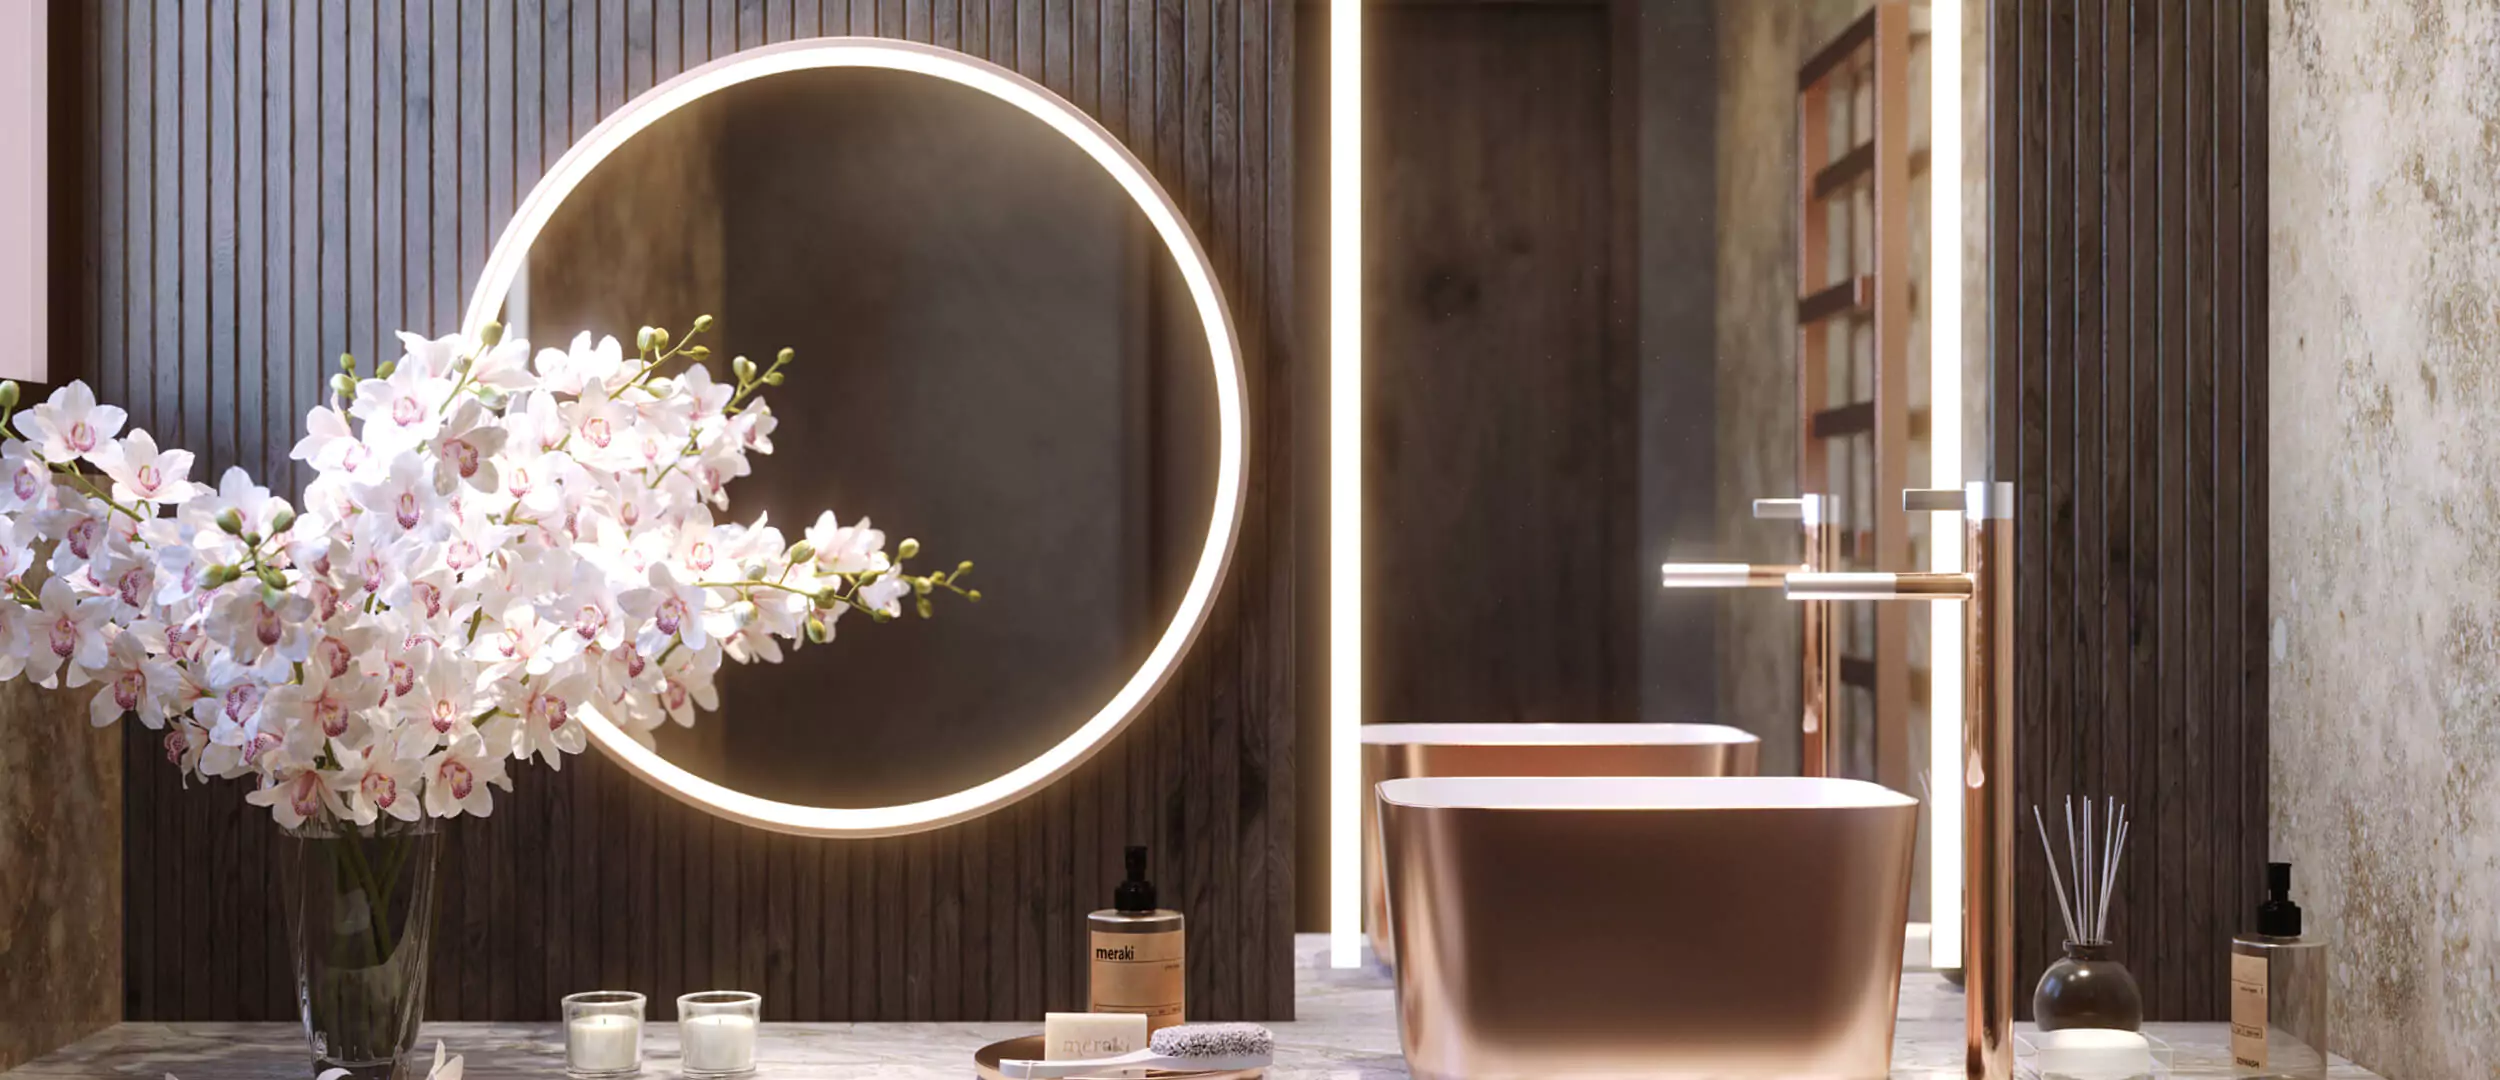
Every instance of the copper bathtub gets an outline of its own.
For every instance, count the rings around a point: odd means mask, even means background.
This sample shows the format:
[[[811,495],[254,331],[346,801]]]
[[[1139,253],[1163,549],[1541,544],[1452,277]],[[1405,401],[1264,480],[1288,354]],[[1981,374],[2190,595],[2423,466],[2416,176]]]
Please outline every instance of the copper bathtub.
[[[1381,873],[1377,786],[1384,781],[1414,777],[1512,776],[1750,776],[1756,773],[1760,738],[1739,729],[1722,725],[1666,723],[1396,723],[1364,725],[1362,746],[1364,927],[1371,950],[1385,963],[1395,963],[1386,921],[1387,901]]]
[[[1881,1078],[1889,1073],[1917,815],[1915,800],[1872,783],[1824,778],[1507,778],[1396,779],[1379,787],[1403,1051],[1416,1080],[1515,1080],[1565,1078]]]

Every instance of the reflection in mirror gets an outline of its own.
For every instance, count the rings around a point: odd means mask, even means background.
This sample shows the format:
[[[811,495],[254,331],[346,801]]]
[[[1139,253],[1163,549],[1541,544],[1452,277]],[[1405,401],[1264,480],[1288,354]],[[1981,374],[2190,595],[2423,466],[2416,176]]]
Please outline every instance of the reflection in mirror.
[[[1914,571],[1957,557],[1960,523],[1903,512],[1900,491],[1978,472],[1984,386],[1960,357],[1981,355],[1978,288],[1985,153],[1957,153],[1985,135],[1977,70],[1985,28],[1907,0],[1664,0],[1523,4],[1415,1],[1365,7],[1363,96],[1363,723],[1715,722],[1759,734],[1764,773],[1830,772],[1925,797],[1935,768],[1930,726],[1958,739],[1958,652],[1929,633],[1932,620],[1959,626],[1959,609],[1918,604],[1832,604],[1830,752],[1808,762],[1800,724],[1818,674],[1807,669],[1799,607],[1776,588],[1660,588],[1666,561],[1797,566],[1806,554],[1797,521],[1756,519],[1754,499],[1832,495],[1837,569]],[[1922,865],[1911,910],[1924,919],[1935,878]]]
[[[559,343],[577,330],[716,317],[715,352],[762,357],[793,347],[800,374],[772,392],[775,450],[733,489],[732,517],[764,513],[793,535],[828,506],[846,522],[865,512],[891,537],[921,537],[940,566],[968,558],[984,600],[874,631],[838,623],[835,647],[802,649],[778,665],[726,665],[718,715],[657,734],[656,750],[675,765],[752,796],[813,806],[883,806],[946,795],[1004,774],[1069,736],[1131,676],[1170,622],[1205,538],[1216,480],[1215,403],[1206,338],[1169,252],[1119,183],[1068,139],[1012,105],[946,80],[879,68],[831,68],[773,75],[720,90],[664,116],[607,159],[564,201],[536,243],[506,310],[531,339]]]

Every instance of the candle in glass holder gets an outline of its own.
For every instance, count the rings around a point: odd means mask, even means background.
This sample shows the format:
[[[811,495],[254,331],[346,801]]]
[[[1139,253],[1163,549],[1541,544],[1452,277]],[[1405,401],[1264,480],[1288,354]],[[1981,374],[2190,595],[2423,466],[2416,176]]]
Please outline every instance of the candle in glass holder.
[[[595,991],[570,995],[563,999],[566,1028],[566,1067],[568,1075],[585,1080],[604,1080],[632,1075],[640,1071],[645,999],[640,993],[617,991]]]
[[[682,1073],[693,1080],[717,1080],[753,1073],[761,996],[748,992],[710,991],[686,995],[679,999],[679,1028]]]

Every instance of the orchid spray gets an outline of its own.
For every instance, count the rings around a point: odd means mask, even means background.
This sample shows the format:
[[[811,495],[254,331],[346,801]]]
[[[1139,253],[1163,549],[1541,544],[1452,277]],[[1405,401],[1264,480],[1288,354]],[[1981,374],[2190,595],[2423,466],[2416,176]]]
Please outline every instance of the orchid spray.
[[[760,392],[783,383],[793,355],[785,349],[766,368],[738,356],[721,382],[710,369],[706,315],[682,337],[644,327],[630,353],[611,337],[536,352],[491,324],[478,338],[400,336],[405,354],[362,377],[348,356],[291,454],[315,472],[298,507],[232,468],[211,487],[191,479],[192,454],[162,447],[76,381],[20,412],[18,386],[0,383],[0,576],[13,603],[0,604],[0,678],[21,676],[47,687],[92,688],[90,715],[99,726],[130,715],[162,734],[165,757],[192,778],[241,778],[282,826],[349,828],[491,812],[491,788],[511,789],[512,765],[537,759],[552,768],[584,748],[587,711],[638,737],[717,705],[714,681],[722,661],[779,661],[783,643],[828,642],[846,611],[886,621],[910,605],[924,618],[940,592],[979,599],[962,581],[972,564],[920,575],[904,568],[919,546],[824,512],[794,540],[766,521],[716,520],[751,453],[769,453],[775,421]]]

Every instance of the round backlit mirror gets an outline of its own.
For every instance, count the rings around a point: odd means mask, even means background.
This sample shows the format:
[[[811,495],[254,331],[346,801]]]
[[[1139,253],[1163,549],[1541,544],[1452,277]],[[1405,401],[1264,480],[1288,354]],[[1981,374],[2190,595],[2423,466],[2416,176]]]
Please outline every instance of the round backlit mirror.
[[[1066,774],[1132,721],[1172,672],[1204,621],[1224,576],[1238,523],[1247,454],[1238,346],[1210,264],[1172,200],[1112,136],[1074,107],[1018,74],[951,51],[883,39],[831,38],[760,47],[686,72],[625,105],[569,150],[529,194],[492,252],[463,322],[472,334],[497,317],[542,348],[588,330],[629,340],[641,324],[681,328],[710,313],[715,360],[796,350],[787,382],[770,390],[774,450],[731,486],[725,521],[768,517],[793,537],[824,509],[922,542],[929,568],[973,560],[981,602],[947,604],[935,619],[842,620],[831,643],[799,649],[777,664],[723,665],[719,707],[686,726],[631,733],[594,715],[593,740],[630,771],[692,805],[766,828],[809,835],[872,836],[923,830],[988,812]]]

